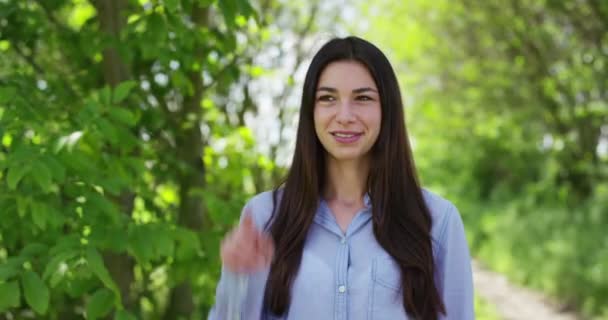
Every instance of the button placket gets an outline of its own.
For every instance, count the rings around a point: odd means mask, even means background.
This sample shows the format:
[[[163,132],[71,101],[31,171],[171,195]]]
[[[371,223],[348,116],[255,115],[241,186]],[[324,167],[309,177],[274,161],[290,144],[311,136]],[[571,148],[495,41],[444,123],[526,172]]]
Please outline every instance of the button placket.
[[[348,270],[349,248],[346,236],[342,236],[338,241],[342,244],[338,246],[336,269],[336,284],[335,313],[334,320],[346,320],[348,316],[347,317],[348,296],[347,292],[348,284]]]

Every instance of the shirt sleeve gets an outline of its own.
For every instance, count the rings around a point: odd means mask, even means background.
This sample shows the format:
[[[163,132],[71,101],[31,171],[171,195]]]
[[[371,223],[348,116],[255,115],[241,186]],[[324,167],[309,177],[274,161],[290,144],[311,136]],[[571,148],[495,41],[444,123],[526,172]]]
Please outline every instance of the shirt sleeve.
[[[219,320],[234,319],[237,314],[240,315],[240,320],[259,320],[262,312],[265,285],[268,274],[268,268],[255,273],[245,274],[234,273],[222,267],[221,275],[216,288],[216,296],[215,303],[208,315],[208,320]],[[269,210],[263,206],[256,204],[259,199],[252,199],[245,207],[250,206],[256,227],[261,231],[267,218],[264,213]],[[240,222],[244,217],[241,213]]]
[[[436,276],[438,290],[446,308],[447,315],[439,318],[443,320],[472,320],[475,318],[474,313],[474,295],[471,262],[470,254],[461,217],[455,206],[450,203],[446,211],[439,240],[439,248],[437,253]]]
[[[220,280],[218,283],[216,290],[216,301],[209,315],[209,320],[216,319],[234,319],[238,315],[242,316],[238,319],[243,319],[242,314],[244,303],[244,293],[247,288],[247,281],[248,275],[244,274],[238,274],[222,268]]]

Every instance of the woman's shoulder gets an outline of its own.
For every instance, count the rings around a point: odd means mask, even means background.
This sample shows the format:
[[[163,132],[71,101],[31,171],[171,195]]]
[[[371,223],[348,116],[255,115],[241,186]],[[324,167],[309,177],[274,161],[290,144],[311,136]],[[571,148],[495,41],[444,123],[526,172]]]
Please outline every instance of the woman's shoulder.
[[[432,218],[439,218],[443,217],[446,213],[446,211],[452,210],[454,206],[452,202],[436,193],[432,191],[422,187],[422,192],[425,203],[431,212]]]
[[[427,189],[422,188],[422,191],[425,202],[431,214],[433,224],[432,227],[432,237],[437,240],[440,240],[444,237],[445,233],[455,225],[461,225],[462,221],[458,210],[454,204],[449,200]]]
[[[250,198],[245,207],[249,209],[253,219],[256,225],[260,230],[263,229],[269,219],[271,218],[274,207],[275,200],[272,199],[276,196],[276,203],[278,203],[282,193],[282,189],[278,189],[275,196],[275,190],[269,190],[261,192],[257,194]]]

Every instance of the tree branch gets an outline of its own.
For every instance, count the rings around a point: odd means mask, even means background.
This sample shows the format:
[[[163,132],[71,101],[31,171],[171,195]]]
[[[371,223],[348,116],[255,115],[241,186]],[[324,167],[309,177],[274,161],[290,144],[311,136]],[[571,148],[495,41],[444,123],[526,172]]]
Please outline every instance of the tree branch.
[[[37,64],[32,55],[27,55],[23,52],[18,43],[14,42],[14,46],[15,52],[33,68],[37,73],[41,74],[45,74],[45,70]]]

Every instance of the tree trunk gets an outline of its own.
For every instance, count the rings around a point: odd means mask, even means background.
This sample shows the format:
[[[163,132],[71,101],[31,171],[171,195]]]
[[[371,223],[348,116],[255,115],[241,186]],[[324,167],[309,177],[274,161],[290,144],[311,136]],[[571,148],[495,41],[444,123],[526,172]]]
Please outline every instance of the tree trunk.
[[[201,157],[206,143],[203,139],[198,122],[202,116],[202,109],[199,105],[203,95],[203,84],[201,71],[189,71],[188,77],[194,89],[193,95],[184,97],[183,107],[179,115],[182,121],[191,123],[178,131],[177,137],[177,155],[180,161],[185,164],[187,169],[179,173],[179,189],[180,201],[178,213],[178,224],[197,232],[202,232],[206,224],[206,214],[203,199],[199,193],[192,191],[201,190],[205,187],[205,167]],[[194,306],[192,287],[186,280],[172,288],[169,295],[169,303],[165,313],[164,319],[170,320],[182,317],[189,318],[194,311]],[[204,8],[194,5],[192,12],[192,20],[198,28],[206,28],[208,23],[208,8]],[[195,49],[195,55],[203,59],[204,51],[200,44]]]
[[[123,306],[127,309],[131,309],[136,306],[136,302],[131,295],[131,285],[134,280],[134,259],[126,253],[104,252],[104,261],[113,279],[120,289]],[[127,0],[97,0],[93,2],[97,10],[101,29],[101,31],[105,34],[118,41],[121,29],[126,25],[126,17],[123,11],[127,5]],[[103,70],[104,80],[109,86],[114,87],[120,83],[130,78],[126,64],[115,47],[110,46],[103,49]],[[128,215],[132,214],[134,195],[132,192],[125,191],[115,200],[121,208],[124,214]]]

